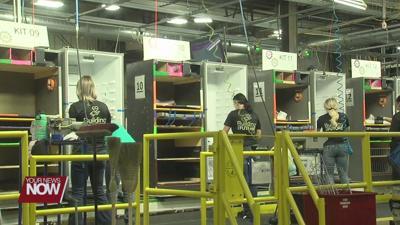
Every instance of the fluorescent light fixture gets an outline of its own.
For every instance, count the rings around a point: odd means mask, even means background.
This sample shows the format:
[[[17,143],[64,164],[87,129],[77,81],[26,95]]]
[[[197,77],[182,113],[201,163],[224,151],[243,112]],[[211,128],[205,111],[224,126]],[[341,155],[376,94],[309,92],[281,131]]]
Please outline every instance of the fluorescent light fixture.
[[[282,31],[280,28],[278,32],[278,30],[275,30],[271,36],[277,38],[279,40],[283,39],[281,38],[282,32]]]
[[[37,0],[34,4],[34,5],[39,6],[50,8],[60,8],[64,6],[64,3],[62,1],[58,0]]]
[[[204,17],[196,17],[194,18],[194,22],[200,24],[206,24],[211,23],[213,22],[212,18],[206,16]]]
[[[114,5],[110,5],[105,8],[106,10],[111,11],[116,11],[120,9],[120,6],[118,5],[112,4]]]
[[[174,17],[176,18],[173,18],[167,21],[167,23],[180,25],[185,24],[189,21],[188,20],[184,18],[178,17]]]
[[[397,49],[398,50],[400,51],[400,46],[398,46]]]
[[[355,8],[363,10],[366,10],[367,8],[367,4],[362,0],[334,0],[334,2],[340,4]]]
[[[240,47],[247,47],[247,44],[243,43],[231,43],[231,46]]]
[[[6,19],[12,20],[13,18],[14,20],[14,16],[11,14],[4,14],[2,17]]]

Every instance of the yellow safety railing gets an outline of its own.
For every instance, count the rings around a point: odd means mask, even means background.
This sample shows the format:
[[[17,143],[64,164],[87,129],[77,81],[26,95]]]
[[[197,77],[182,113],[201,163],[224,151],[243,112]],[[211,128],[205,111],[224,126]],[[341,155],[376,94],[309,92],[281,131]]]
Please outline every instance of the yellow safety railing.
[[[11,138],[19,138],[20,140],[20,146],[21,152],[18,154],[21,154],[21,164],[20,166],[22,178],[21,183],[25,180],[25,178],[28,174],[28,132],[26,131],[1,131],[0,134],[0,139]],[[16,193],[0,194],[0,201],[13,200],[18,200],[19,196],[20,196],[19,192],[14,192]],[[22,204],[22,220],[24,224],[28,224],[29,220],[29,204]]]
[[[292,192],[297,191],[308,191],[317,209],[319,225],[326,225],[325,216],[325,199],[318,196],[317,190],[324,187],[323,185],[319,186],[314,186],[298,153],[291,139],[293,137],[353,137],[362,139],[362,151],[363,173],[363,182],[347,184],[337,184],[332,186],[339,188],[363,188],[368,192],[373,191],[373,187],[384,186],[399,185],[400,181],[373,181],[372,176],[370,144],[370,137],[400,137],[400,132],[328,132],[324,133],[318,132],[278,132],[276,142],[281,144],[281,160],[282,164],[281,171],[281,182],[280,189],[281,193],[278,206],[279,224],[282,225],[290,224],[290,209],[291,207],[297,220],[300,225],[306,225],[293,197]],[[288,162],[288,149],[291,154],[298,169],[306,184],[306,186],[298,187],[290,187],[289,183]],[[377,201],[387,201],[395,198],[395,196],[387,195],[377,195]],[[385,221],[393,219],[389,217],[387,218],[377,218],[377,221]]]
[[[279,184],[280,184],[279,180],[280,172],[279,170],[280,166],[280,161],[279,157],[280,153],[279,151],[263,150],[258,150],[256,151],[243,151],[243,156],[268,156],[274,158],[273,165],[273,172],[274,170],[273,176],[274,192],[273,196],[254,197],[254,201],[257,203],[273,203],[272,207],[268,207],[267,212],[271,214],[275,211],[276,203],[278,199]],[[206,191],[207,187],[207,158],[215,156],[213,152],[200,152],[200,179],[201,181],[200,185],[201,191]],[[212,200],[208,202],[206,198],[201,198],[201,206],[200,210],[201,214],[201,225],[207,225],[207,207],[211,207],[214,203]],[[247,202],[247,198],[243,198],[241,201],[229,200],[229,208],[231,205],[240,204]],[[264,210],[260,206],[260,214],[263,214]]]
[[[242,137],[236,137],[235,146],[241,146],[236,149],[232,146],[231,141],[225,132],[221,131],[220,132],[186,133],[150,134],[144,135],[144,141],[143,145],[144,151],[143,168],[144,172],[143,179],[143,225],[150,225],[149,216],[149,195],[171,195],[198,198],[201,198],[201,225],[206,224],[206,211],[207,205],[214,206],[214,224],[225,224],[226,214],[232,225],[237,225],[236,217],[232,209],[232,204],[248,203],[254,215],[254,224],[261,225],[260,215],[261,209],[260,202],[276,202],[280,193],[279,170],[274,170],[275,188],[274,196],[254,198],[251,193],[242,171],[242,164],[240,164],[238,155],[242,157],[243,146]],[[156,188],[150,188],[150,154],[150,141],[164,140],[169,139],[184,139],[187,138],[213,138],[214,143],[211,152],[204,152],[200,154],[200,172],[201,182],[199,191],[176,190]],[[228,169],[226,164],[229,160],[231,173],[235,175],[235,179],[237,179],[241,189],[244,193],[244,198],[240,199],[232,200],[225,194],[227,189],[225,180]],[[207,191],[206,178],[206,157],[214,157],[213,170],[213,186],[211,190]],[[262,155],[274,157],[274,168],[280,168],[280,151],[251,151],[244,153],[247,155]],[[212,198],[214,201],[207,202],[207,198]],[[280,149],[278,144],[275,149]]]
[[[25,223],[23,224],[35,225],[37,216],[46,216],[53,215],[68,214],[78,212],[91,212],[95,211],[95,206],[80,206],[76,208],[74,207],[65,207],[61,208],[43,209],[37,210],[36,203],[31,203],[29,207],[29,216],[30,218],[29,223]],[[31,176],[37,176],[37,162],[51,162],[74,161],[92,161],[95,157],[92,155],[36,155],[31,157],[29,171]],[[135,203],[131,205],[136,208],[135,215],[135,224],[140,224],[140,170],[139,168],[138,184],[135,193]],[[105,204],[103,205],[98,205],[98,210],[103,211],[112,210],[112,204]],[[96,156],[96,160],[105,161],[109,159],[109,154],[100,154]],[[115,204],[115,209],[126,209],[129,207],[127,203]]]

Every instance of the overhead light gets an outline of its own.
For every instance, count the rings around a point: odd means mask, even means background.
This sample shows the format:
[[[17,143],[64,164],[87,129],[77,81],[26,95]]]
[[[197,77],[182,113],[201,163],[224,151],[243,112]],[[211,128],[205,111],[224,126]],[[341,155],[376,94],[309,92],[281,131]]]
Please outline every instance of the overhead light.
[[[4,14],[2,17],[6,19],[12,20],[13,18],[14,20],[14,16],[11,14]]]
[[[398,50],[400,51],[400,46],[398,46],[397,49]]]
[[[363,10],[366,10],[367,8],[367,4],[362,0],[334,0],[335,3],[337,3],[351,7]]]
[[[194,22],[200,24],[205,24],[212,23],[213,21],[211,17],[210,17],[204,16],[206,17],[196,17],[194,18]]]
[[[64,3],[62,1],[58,0],[37,0],[34,4],[34,5],[39,6],[51,8],[60,8],[64,6]]]
[[[247,47],[247,44],[243,43],[231,43],[231,46],[240,47]]]
[[[101,7],[104,8],[108,5],[105,4],[102,4]]]
[[[278,30],[273,31],[273,34],[270,36],[277,38],[279,40],[283,39],[281,38],[282,32],[282,31],[280,28],[278,32]]]
[[[167,21],[167,23],[180,25],[185,24],[188,22],[187,19],[179,17],[174,17],[176,18],[173,18]]]
[[[120,9],[120,6],[118,5],[113,4],[108,6],[105,8],[105,9],[109,11],[116,11]]]

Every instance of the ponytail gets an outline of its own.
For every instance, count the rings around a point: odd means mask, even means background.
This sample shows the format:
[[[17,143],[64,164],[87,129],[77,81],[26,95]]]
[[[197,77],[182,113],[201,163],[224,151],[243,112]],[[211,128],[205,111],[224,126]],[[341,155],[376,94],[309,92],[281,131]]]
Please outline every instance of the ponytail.
[[[334,109],[330,109],[328,112],[329,116],[330,114],[331,119],[330,121],[332,125],[336,128],[338,125],[339,113]]]

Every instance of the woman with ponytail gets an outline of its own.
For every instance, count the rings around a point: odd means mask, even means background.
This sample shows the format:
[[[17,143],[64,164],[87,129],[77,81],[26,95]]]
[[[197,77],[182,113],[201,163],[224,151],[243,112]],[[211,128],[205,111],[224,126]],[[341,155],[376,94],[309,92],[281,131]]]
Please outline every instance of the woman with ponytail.
[[[330,182],[334,184],[334,167],[336,166],[340,179],[341,183],[349,183],[348,174],[348,166],[349,156],[352,152],[352,151],[347,138],[345,137],[340,137],[338,138],[330,138],[324,143],[323,158],[329,177]],[[327,98],[324,104],[324,107],[327,113],[319,117],[317,123],[317,130],[320,131],[321,129],[325,132],[338,132],[345,131],[349,129],[349,121],[347,115],[341,112],[338,112],[338,101],[334,98]]]
[[[234,134],[243,134],[248,136],[244,138],[244,150],[252,150],[253,146],[257,145],[257,139],[261,137],[261,125],[258,117],[256,113],[255,113],[244,94],[238,93],[233,98],[233,102],[235,110],[231,111],[225,121],[224,125],[224,131],[228,133],[231,129]],[[250,189],[253,196],[257,197],[257,187],[251,184],[251,175],[250,170],[252,159],[251,157],[246,157],[244,161],[244,174]],[[251,212],[249,207],[246,203],[244,206],[243,218],[252,218]]]

